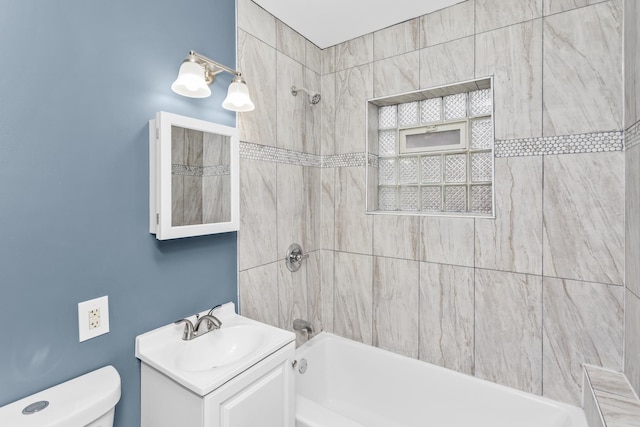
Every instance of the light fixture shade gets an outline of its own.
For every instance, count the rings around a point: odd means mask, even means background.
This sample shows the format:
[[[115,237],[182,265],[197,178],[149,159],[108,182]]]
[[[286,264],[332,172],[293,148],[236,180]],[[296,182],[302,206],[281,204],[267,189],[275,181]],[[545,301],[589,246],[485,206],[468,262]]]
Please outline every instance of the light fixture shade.
[[[246,84],[241,77],[237,76],[233,80],[228,89],[227,97],[223,101],[222,105],[225,109],[238,112],[247,112],[256,109],[250,98],[248,89]]]
[[[183,96],[195,98],[205,98],[211,96],[211,91],[205,80],[203,67],[195,62],[185,61],[180,67],[178,77],[172,84],[171,88],[174,92]]]

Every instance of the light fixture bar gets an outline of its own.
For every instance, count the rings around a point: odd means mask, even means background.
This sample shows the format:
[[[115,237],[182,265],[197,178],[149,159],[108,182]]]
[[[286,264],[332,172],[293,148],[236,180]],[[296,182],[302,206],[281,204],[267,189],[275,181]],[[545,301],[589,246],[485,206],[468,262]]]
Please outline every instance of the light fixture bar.
[[[222,104],[223,108],[233,111],[240,112],[252,111],[255,107],[250,98],[247,86],[240,72],[235,70],[196,52],[191,50],[181,65],[178,77],[171,87],[173,91],[181,95],[196,98],[203,98],[211,95],[210,85],[214,83],[217,74],[227,72],[233,75],[234,77],[229,87],[227,95]]]

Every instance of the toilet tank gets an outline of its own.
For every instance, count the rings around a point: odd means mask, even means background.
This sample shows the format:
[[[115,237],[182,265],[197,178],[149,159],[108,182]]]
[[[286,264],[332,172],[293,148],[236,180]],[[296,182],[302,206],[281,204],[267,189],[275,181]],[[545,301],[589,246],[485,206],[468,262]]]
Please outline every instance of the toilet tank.
[[[107,366],[86,374],[14,402],[0,408],[0,426],[27,427],[113,427],[114,406],[119,401],[121,393],[120,377],[114,366]]]

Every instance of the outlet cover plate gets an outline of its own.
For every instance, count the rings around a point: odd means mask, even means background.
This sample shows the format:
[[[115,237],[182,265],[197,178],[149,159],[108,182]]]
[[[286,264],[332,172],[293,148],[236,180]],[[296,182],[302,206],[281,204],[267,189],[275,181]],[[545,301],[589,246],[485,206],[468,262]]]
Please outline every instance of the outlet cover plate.
[[[108,296],[104,296],[102,297],[78,303],[79,341],[82,342],[95,337],[105,334],[109,332]],[[91,321],[95,321],[95,317],[91,316],[93,310],[98,310],[99,322],[99,327],[90,328]]]

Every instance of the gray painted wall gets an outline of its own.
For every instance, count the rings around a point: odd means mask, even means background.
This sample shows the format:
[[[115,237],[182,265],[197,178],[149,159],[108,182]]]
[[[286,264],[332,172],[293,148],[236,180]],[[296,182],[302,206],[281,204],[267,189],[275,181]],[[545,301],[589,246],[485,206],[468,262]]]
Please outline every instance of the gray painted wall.
[[[229,78],[221,76],[213,88],[214,97],[198,101],[173,94],[169,88],[184,57],[191,48],[232,67],[235,63],[235,2],[231,0],[192,0],[188,2],[124,0],[98,1],[67,0],[63,2],[0,0],[0,209],[0,375],[0,406],[107,364],[113,364],[122,376],[122,398],[117,407],[116,426],[139,426],[139,363],[134,356],[134,337],[139,334],[218,303],[237,300],[236,233],[160,242],[148,233],[148,121],[159,109],[234,126],[236,116],[220,107]],[[109,296],[111,333],[78,344],[77,302],[105,295]]]

